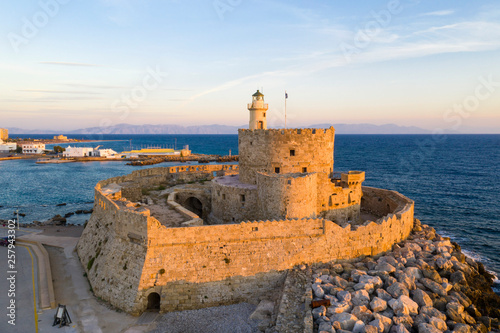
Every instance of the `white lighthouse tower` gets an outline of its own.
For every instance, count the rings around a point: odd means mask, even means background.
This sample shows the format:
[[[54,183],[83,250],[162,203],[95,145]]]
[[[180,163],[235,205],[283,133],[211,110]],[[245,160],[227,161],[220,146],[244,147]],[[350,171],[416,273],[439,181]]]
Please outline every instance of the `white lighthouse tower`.
[[[268,108],[268,104],[264,104],[264,96],[258,89],[257,92],[252,95],[252,103],[248,104],[248,109],[250,112],[249,129],[267,129],[267,124],[266,115]]]

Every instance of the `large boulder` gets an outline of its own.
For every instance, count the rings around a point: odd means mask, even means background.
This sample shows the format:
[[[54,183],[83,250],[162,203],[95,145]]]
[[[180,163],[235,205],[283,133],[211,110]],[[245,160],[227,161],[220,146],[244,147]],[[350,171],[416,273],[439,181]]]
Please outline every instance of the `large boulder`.
[[[368,323],[374,319],[373,313],[365,306],[355,306],[352,311],[351,314],[355,315],[357,318],[365,323]]]
[[[340,303],[341,302],[347,302],[351,301],[351,293],[347,291],[339,291],[336,296]]]
[[[344,270],[341,264],[334,264],[331,266],[331,270],[338,274],[341,274],[343,271]]]
[[[378,297],[386,301],[390,301],[392,298],[392,296],[385,290],[381,288],[380,288],[376,290],[377,297]]]
[[[397,316],[404,315],[417,315],[418,313],[418,304],[405,295],[401,295],[397,300],[393,300],[389,301],[389,305]]]
[[[444,332],[445,331],[447,330],[447,326],[445,321],[439,318],[433,317],[431,317],[429,321],[429,323],[437,329]]]
[[[396,273],[395,274],[398,281],[398,282],[403,283],[406,287],[407,289],[412,290],[416,289],[415,280],[415,278],[411,275],[404,273],[406,272],[400,271],[396,271]]]
[[[447,310],[452,309],[458,313],[458,314],[462,314],[464,311],[465,310],[463,305],[459,303],[455,302],[449,302],[446,306]]]
[[[370,325],[366,325],[365,328],[365,333],[377,333],[379,332],[377,328],[377,327]]]
[[[325,294],[325,293],[320,284],[316,283],[312,285],[312,289],[315,297],[319,298],[323,298]]]
[[[469,333],[471,332],[471,328],[469,325],[461,323],[456,323],[453,328],[453,332],[458,333]]]
[[[371,283],[358,283],[353,286],[353,288],[356,290],[366,290],[369,294],[373,293],[374,289],[375,289],[373,284]]]
[[[370,308],[371,308],[373,312],[381,312],[387,309],[387,302],[384,300],[378,297],[374,297],[370,303]]]
[[[358,320],[355,324],[353,328],[352,333],[365,333],[365,326],[366,326],[364,322],[360,320]]]
[[[322,306],[315,308],[312,310],[312,314],[314,319],[318,319],[320,317],[325,315],[327,310],[325,306]]]
[[[434,293],[439,294],[437,295],[443,296],[447,295],[447,293],[445,289],[439,284],[432,280],[428,278],[424,278],[420,279],[420,281],[423,285]]]
[[[334,314],[338,314],[340,313],[347,312],[352,308],[349,302],[344,302],[338,303],[340,302],[334,302],[327,310],[327,316],[330,316]]]
[[[360,276],[368,274],[364,271],[355,269],[351,271],[351,277],[354,282],[359,282]]]
[[[420,323],[418,326],[418,332],[421,333],[440,333],[443,332],[439,330],[432,325],[427,323]]]
[[[394,325],[391,329],[391,333],[409,333],[409,332],[406,327],[402,324],[396,324],[398,325]]]
[[[462,271],[457,271],[453,273],[452,273],[450,277],[450,280],[451,284],[460,284],[467,285],[467,281],[465,275]]]
[[[412,291],[412,297],[413,299],[420,307],[433,306],[433,304],[432,300],[427,293],[420,289],[415,289],[417,290]]]
[[[461,313],[459,313],[456,309],[452,308],[448,308],[446,312],[446,316],[452,321],[456,322],[457,323],[465,323],[465,321]]]
[[[393,296],[393,298],[397,298],[402,295],[404,295],[409,296],[409,292],[405,285],[404,284],[399,282],[396,282],[392,284],[387,288],[387,292]]]
[[[352,331],[354,327],[355,323],[359,320],[354,315],[347,313],[339,313],[341,314],[336,314],[331,317],[331,322],[335,321],[339,322],[342,329],[345,330]]]
[[[377,289],[383,286],[383,282],[381,278],[378,276],[363,275],[359,277],[359,282],[362,283],[373,284],[376,289]]]
[[[333,328],[331,323],[329,322],[322,322],[319,324],[318,331],[319,332],[324,332],[331,333],[335,333],[335,330]]]
[[[352,303],[356,306],[362,306],[360,305],[368,306],[370,301],[370,297],[368,292],[365,290],[359,290],[352,293]]]
[[[380,333],[381,332],[385,332],[385,333],[389,332],[389,330],[392,324],[392,320],[389,318],[379,314],[374,314],[375,320],[369,323],[369,325],[376,326]]]
[[[437,309],[433,307],[429,306],[430,307],[422,307],[420,310],[420,314],[428,316],[429,318],[434,317],[439,318],[445,321],[446,321],[446,315],[441,312]]]
[[[437,258],[435,263],[437,267],[438,268],[442,270],[447,270],[453,267],[453,263],[449,260],[445,258],[441,257],[439,258]]]
[[[394,325],[403,325],[409,330],[411,330],[414,323],[414,321],[412,317],[408,315],[403,315],[401,316],[395,316],[392,318]]]
[[[334,276],[331,280],[331,282],[343,289],[346,289],[349,285],[348,281],[347,281],[339,276]]]
[[[433,269],[428,269],[422,271],[425,278],[431,279],[432,280],[440,284],[443,282],[441,277],[437,271]]]
[[[381,262],[375,266],[375,270],[378,271],[386,272],[390,274],[396,271],[396,268],[392,265],[386,262]]]

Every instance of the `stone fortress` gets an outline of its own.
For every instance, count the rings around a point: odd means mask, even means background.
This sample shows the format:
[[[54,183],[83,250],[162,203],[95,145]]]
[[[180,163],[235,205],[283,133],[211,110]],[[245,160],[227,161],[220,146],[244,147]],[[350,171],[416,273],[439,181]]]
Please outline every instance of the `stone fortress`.
[[[95,295],[129,313],[137,315],[149,309],[158,309],[163,312],[193,309],[243,302],[256,303],[282,288],[288,271],[296,265],[317,263],[383,253],[408,236],[413,228],[413,201],[396,192],[362,186],[365,172],[355,171],[339,174],[334,173],[334,128],[324,129],[267,129],[266,116],[268,108],[261,93],[257,90],[248,106],[250,114],[249,129],[239,129],[239,164],[188,165],[138,170],[130,174],[101,181],[95,187],[94,211],[77,246],[77,251]]]

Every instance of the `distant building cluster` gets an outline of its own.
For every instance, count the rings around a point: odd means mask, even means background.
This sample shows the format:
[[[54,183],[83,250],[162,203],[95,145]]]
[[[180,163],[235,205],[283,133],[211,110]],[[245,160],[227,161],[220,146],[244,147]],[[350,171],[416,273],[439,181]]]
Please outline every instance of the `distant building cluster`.
[[[54,135],[53,140],[64,141],[68,141],[68,140],[67,136],[59,135],[60,136],[55,136]]]
[[[176,150],[169,148],[159,148],[155,147],[145,148],[138,150],[123,151],[121,154],[122,157],[131,158],[135,158],[146,155],[149,156],[179,156],[186,157],[191,155],[191,150],[189,150],[189,145],[185,145],[182,150]]]

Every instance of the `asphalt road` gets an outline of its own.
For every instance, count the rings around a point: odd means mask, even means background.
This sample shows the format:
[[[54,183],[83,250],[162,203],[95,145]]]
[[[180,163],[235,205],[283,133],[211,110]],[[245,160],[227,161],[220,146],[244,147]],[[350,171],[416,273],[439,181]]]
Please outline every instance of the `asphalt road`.
[[[36,258],[28,248],[16,245],[15,249],[15,265],[14,269],[9,267],[8,256],[13,253],[8,253],[8,248],[0,246],[0,325],[0,332],[37,333],[37,312],[38,304],[35,305],[34,294],[38,298],[37,273]],[[15,325],[8,324],[11,318],[7,315],[12,311],[8,309],[11,300],[15,300],[15,311],[12,310],[15,315]],[[15,288],[10,289],[13,286],[10,281],[14,282]],[[18,273],[7,273],[10,271],[15,271]],[[14,275],[14,279],[7,280]]]

